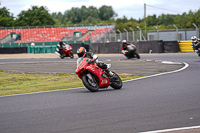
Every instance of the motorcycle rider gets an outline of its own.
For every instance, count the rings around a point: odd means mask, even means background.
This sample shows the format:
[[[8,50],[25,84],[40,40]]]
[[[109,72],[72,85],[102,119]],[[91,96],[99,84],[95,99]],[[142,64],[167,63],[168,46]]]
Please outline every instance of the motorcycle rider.
[[[193,49],[195,52],[198,52],[198,48],[200,47],[199,43],[200,45],[200,40],[196,38],[198,37],[195,36],[193,36],[191,37],[192,43],[191,45]]]
[[[127,46],[131,44],[125,40],[123,40],[122,43],[121,47],[122,51],[120,52],[124,53],[127,49]]]
[[[61,50],[63,50],[63,46],[64,44],[62,40],[59,40],[59,43],[57,45],[58,50],[59,50],[58,52],[61,56],[62,54]]]
[[[85,48],[83,47],[79,47],[81,48],[77,49],[77,54],[79,58],[77,60],[77,67],[79,66],[84,58],[87,57],[87,61],[90,62],[95,62],[97,65],[98,66],[103,69],[111,76],[115,75],[114,74],[109,68],[110,68],[110,64],[106,64],[99,61],[98,60],[98,56],[93,54],[92,52],[87,52]]]

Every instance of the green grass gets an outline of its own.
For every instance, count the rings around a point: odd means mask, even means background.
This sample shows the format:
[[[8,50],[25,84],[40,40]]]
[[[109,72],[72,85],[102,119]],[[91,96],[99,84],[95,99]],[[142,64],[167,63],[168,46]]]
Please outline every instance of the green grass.
[[[83,87],[82,81],[81,80],[77,75],[73,74],[62,74],[64,73],[58,74],[26,74],[18,73],[10,71],[11,72],[5,72],[1,70],[0,71],[0,96],[7,95],[20,94],[38,92],[49,91],[54,90],[58,90],[72,88]],[[119,74],[120,78],[121,76],[122,81],[138,78],[143,76],[136,76],[124,74]]]

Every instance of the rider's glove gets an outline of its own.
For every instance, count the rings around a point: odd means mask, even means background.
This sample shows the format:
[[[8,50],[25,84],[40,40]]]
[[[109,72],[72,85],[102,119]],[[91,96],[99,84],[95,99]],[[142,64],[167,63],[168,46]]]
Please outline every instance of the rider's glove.
[[[98,58],[98,56],[97,55],[93,55],[93,59],[97,60]]]
[[[95,60],[96,59],[91,59],[91,62],[94,62]]]
[[[86,60],[89,64],[95,61],[95,59],[91,59],[87,58]]]
[[[90,64],[91,63],[91,59],[87,58],[86,61]]]

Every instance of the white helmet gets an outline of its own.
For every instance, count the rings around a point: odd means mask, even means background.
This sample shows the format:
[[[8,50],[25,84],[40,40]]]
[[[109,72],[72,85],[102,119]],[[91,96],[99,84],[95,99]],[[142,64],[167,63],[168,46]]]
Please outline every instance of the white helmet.
[[[128,41],[124,40],[123,39],[122,43],[126,43]]]
[[[196,36],[192,36],[191,39],[193,42],[197,42],[197,37]]]

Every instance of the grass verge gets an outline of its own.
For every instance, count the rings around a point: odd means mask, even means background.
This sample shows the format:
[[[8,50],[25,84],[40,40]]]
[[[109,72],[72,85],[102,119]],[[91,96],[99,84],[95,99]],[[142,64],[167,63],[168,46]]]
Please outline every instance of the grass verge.
[[[34,73],[34,74],[18,72],[14,71],[4,71],[0,70],[0,96],[18,94],[31,93],[35,92],[39,92],[55,90],[67,89],[72,88],[83,87],[83,85],[81,79],[80,80],[76,74],[75,74],[51,73],[46,74],[44,73]],[[122,81],[138,78],[144,76],[137,76],[126,74],[119,74],[120,78],[121,76]]]

